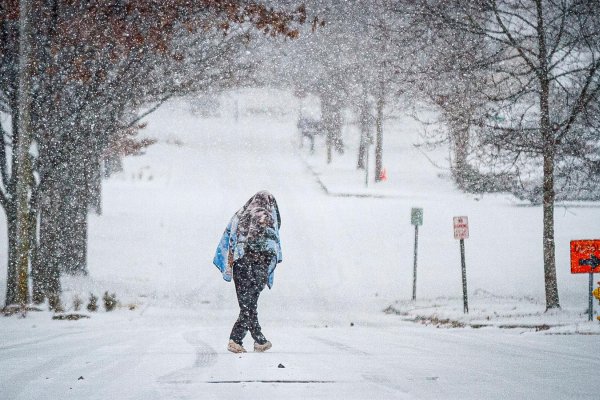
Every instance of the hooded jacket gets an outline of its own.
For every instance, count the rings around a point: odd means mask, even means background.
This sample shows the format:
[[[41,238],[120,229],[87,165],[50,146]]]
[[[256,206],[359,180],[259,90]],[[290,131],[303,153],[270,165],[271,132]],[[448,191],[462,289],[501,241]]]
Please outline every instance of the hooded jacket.
[[[231,281],[234,262],[244,256],[245,251],[250,250],[268,252],[273,255],[269,266],[267,284],[270,289],[273,284],[275,266],[282,261],[282,256],[279,232],[281,220],[277,204],[273,195],[266,191],[260,191],[253,196],[233,215],[222,236],[213,259],[213,263],[222,273],[224,280]]]

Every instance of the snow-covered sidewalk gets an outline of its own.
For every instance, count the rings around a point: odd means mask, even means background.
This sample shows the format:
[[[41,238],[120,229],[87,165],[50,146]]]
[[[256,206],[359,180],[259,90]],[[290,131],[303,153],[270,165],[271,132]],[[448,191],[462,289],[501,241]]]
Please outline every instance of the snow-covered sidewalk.
[[[571,275],[569,260],[569,240],[600,237],[597,227],[600,222],[600,202],[571,202],[560,204],[556,210],[556,234],[559,289],[563,298],[563,309],[546,313],[543,292],[541,237],[541,207],[530,205],[507,194],[472,195],[459,192],[454,187],[449,176],[447,151],[443,148],[425,150],[419,133],[422,128],[410,117],[387,119],[384,129],[384,164],[388,179],[377,183],[373,182],[374,146],[370,147],[369,184],[365,184],[365,171],[356,169],[359,133],[355,125],[349,124],[343,129],[345,148],[344,155],[334,153],[333,162],[327,165],[324,144],[318,141],[314,154],[304,147],[297,150],[316,182],[329,197],[355,198],[393,201],[398,208],[389,218],[396,218],[399,225],[395,239],[400,241],[403,288],[402,295],[385,310],[409,320],[437,325],[517,327],[575,333],[600,333],[599,321],[588,322],[588,275]],[[458,242],[453,239],[452,216],[469,216],[471,236],[466,242],[467,271],[471,313],[464,315],[463,309]],[[410,301],[413,253],[413,229],[409,222],[411,207],[423,207],[425,224],[420,229],[418,275],[419,302]],[[594,317],[600,314],[598,302],[594,299]]]
[[[561,334],[566,335],[600,335],[600,325],[596,319],[589,321],[587,310],[566,309],[545,311],[543,302],[529,297],[503,297],[480,291],[475,291],[468,300],[468,313],[463,312],[464,305],[462,297],[443,297],[413,301],[406,300],[393,302],[384,312],[399,316],[404,320],[439,327],[470,328],[498,328],[511,329],[518,333],[539,332],[549,335]],[[599,308],[596,301],[595,310]]]

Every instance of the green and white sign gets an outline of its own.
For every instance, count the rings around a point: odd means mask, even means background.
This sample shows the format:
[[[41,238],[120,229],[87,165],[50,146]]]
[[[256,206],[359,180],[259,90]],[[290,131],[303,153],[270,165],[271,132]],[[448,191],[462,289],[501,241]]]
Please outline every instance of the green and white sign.
[[[412,208],[411,211],[411,224],[416,226],[420,226],[423,225],[423,209],[421,208]]]

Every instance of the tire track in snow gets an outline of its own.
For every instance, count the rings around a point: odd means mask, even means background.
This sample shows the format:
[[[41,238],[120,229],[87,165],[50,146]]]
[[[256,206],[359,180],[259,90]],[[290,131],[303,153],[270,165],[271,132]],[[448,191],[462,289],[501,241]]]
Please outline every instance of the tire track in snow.
[[[28,385],[44,376],[48,379],[58,377],[64,372],[67,365],[72,364],[75,359],[85,354],[90,355],[93,351],[105,346],[109,346],[114,345],[115,339],[99,333],[94,335],[83,338],[77,338],[78,342],[65,342],[59,344],[62,354],[58,354],[48,358],[41,358],[32,365],[21,370],[17,369],[14,374],[8,374],[5,382],[6,386],[0,381],[0,391],[3,399],[17,399],[22,392],[28,389]]]
[[[195,378],[197,374],[197,369],[207,368],[215,364],[218,356],[216,351],[207,343],[200,339],[201,331],[189,331],[182,334],[183,339],[189,344],[194,347],[196,357],[192,366],[180,369],[158,378],[157,382],[161,384],[190,384],[195,382]]]
[[[186,342],[195,347],[196,355],[196,359],[194,363],[194,368],[206,368],[215,364],[216,363],[217,355],[216,351],[208,344],[200,339],[200,331],[194,331],[190,332],[183,333],[183,337]]]
[[[391,390],[396,393],[394,398],[409,399],[413,399],[414,397],[410,395],[408,390],[397,382],[393,380],[388,377],[381,375],[376,375],[366,374],[361,376],[365,381],[381,386]],[[402,392],[402,397],[396,397],[397,392]]]
[[[322,343],[341,351],[355,355],[369,355],[369,353],[363,351],[341,343],[331,340],[315,336],[311,337],[311,339]]]
[[[393,392],[394,392],[394,398],[404,399],[413,398],[413,397],[409,395],[409,390],[397,381],[383,375],[371,374],[365,374],[361,377],[367,382],[381,386]],[[339,342],[316,336],[313,336],[312,339],[346,353],[357,356],[367,356],[371,354],[363,351]],[[401,398],[396,396],[401,395]]]
[[[62,333],[41,338],[36,340],[24,341],[4,346],[0,346],[0,351],[19,349],[23,348],[24,346],[28,346],[35,345],[49,341],[62,338],[66,336],[73,335],[81,334],[86,332],[81,331],[79,332],[72,332]]]

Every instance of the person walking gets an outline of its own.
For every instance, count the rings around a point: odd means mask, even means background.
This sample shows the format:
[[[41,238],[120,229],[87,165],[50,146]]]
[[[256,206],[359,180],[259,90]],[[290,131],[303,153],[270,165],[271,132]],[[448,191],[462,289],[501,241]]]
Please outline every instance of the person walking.
[[[243,340],[249,330],[254,340],[254,351],[259,352],[267,351],[272,345],[263,334],[258,319],[257,305],[259,296],[265,286],[272,288],[275,268],[282,258],[279,230],[281,223],[281,219],[277,203],[273,195],[267,191],[260,191],[250,198],[243,207],[238,210],[231,219],[224,232],[217,248],[213,263],[221,272],[225,281],[234,281],[240,312],[237,320],[233,326],[227,349],[235,353],[247,352],[243,346]]]

